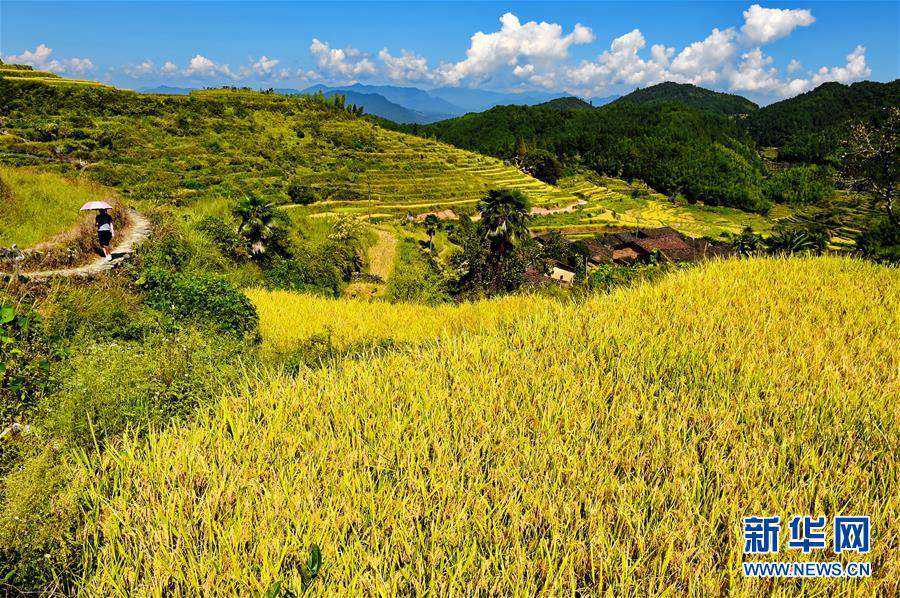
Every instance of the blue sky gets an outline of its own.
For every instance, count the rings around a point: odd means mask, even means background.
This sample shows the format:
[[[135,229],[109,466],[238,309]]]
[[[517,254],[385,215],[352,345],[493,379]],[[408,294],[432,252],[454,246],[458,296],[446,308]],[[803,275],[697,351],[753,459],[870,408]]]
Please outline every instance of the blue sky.
[[[0,53],[4,60],[23,62],[70,76],[96,79],[135,89],[159,84],[193,86],[232,84],[270,87],[301,87],[316,83],[372,82],[431,87],[454,85],[500,89],[540,89],[600,97],[667,80],[690,82],[767,101],[803,92],[824,81],[889,80],[899,77],[898,2],[792,2],[788,3],[718,2],[330,2],[326,3],[212,2],[4,2],[0,3]]]

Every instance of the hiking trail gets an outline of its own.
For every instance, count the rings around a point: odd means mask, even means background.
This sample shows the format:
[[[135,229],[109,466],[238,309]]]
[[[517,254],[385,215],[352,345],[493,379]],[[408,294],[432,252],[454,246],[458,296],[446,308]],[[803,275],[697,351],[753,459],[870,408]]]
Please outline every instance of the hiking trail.
[[[119,240],[115,247],[111,251],[112,260],[108,261],[101,255],[88,264],[72,268],[28,272],[0,273],[0,279],[9,279],[15,277],[28,280],[42,280],[55,277],[80,277],[89,278],[109,271],[128,259],[138,244],[148,238],[151,231],[151,224],[141,213],[129,208],[128,213],[130,225],[125,236]]]

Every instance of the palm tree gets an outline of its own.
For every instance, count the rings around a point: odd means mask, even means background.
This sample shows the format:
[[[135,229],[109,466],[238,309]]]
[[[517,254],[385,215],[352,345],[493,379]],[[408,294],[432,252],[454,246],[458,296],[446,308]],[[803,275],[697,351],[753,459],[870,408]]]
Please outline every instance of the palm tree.
[[[490,241],[492,250],[501,257],[518,244],[520,240],[528,236],[529,203],[527,199],[520,191],[511,189],[492,190],[478,203],[477,208],[481,214],[481,226],[486,238]]]
[[[237,232],[244,237],[250,246],[251,254],[255,256],[265,253],[267,249],[267,242],[274,236],[276,227],[275,218],[275,207],[273,203],[257,196],[251,194],[245,196],[233,210],[234,215],[240,219],[240,224]]]

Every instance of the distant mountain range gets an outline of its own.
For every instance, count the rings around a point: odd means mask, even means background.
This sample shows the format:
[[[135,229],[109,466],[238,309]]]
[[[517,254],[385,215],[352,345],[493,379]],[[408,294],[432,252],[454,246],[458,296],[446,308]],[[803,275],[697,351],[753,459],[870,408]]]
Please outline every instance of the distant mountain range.
[[[157,94],[180,95],[186,95],[197,88],[191,88],[175,87],[162,85],[162,86],[147,88],[141,88],[136,91],[142,93]]]
[[[509,93],[467,88],[442,87],[426,91],[418,88],[383,85],[369,85],[357,83],[349,86],[328,86],[320,84],[303,89],[298,93],[315,93],[320,91],[328,96],[338,93],[346,96],[348,102],[363,105],[368,113],[402,124],[426,124],[462,115],[471,112],[480,112],[497,105],[507,104],[534,105],[559,97],[559,93]],[[389,107],[383,100],[394,105]],[[366,96],[380,96],[375,98]]]
[[[418,88],[387,85],[371,85],[356,83],[344,86],[314,85],[300,90],[291,88],[276,88],[275,92],[289,95],[322,93],[329,97],[338,94],[346,96],[346,102],[362,106],[367,113],[401,124],[427,124],[473,112],[480,112],[498,105],[533,105],[540,104],[565,96],[559,93],[535,92],[501,92],[467,88],[445,87],[428,90]],[[138,89],[142,93],[185,95],[196,89],[163,85]],[[619,96],[593,98],[593,105],[598,106],[616,100]]]

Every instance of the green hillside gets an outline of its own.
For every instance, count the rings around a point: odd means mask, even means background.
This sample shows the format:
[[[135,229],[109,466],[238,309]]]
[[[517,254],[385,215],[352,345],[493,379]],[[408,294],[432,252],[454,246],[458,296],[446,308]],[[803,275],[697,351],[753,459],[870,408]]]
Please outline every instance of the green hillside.
[[[309,190],[310,205],[295,205],[290,209],[298,215],[354,214],[374,218],[391,218],[448,208],[469,213],[488,189],[511,188],[524,191],[533,206],[559,210],[583,201],[567,188],[549,185],[496,158],[453,147],[439,141],[388,130],[314,97],[271,94],[233,89],[196,91],[187,96],[141,94],[104,87],[71,86],[57,87],[16,79],[0,79],[0,109],[11,115],[5,122],[6,135],[0,136],[0,152],[13,164],[44,164],[62,169],[83,168],[91,178],[118,189],[125,198],[154,205],[174,205],[196,215],[227,215],[236,198],[249,191],[280,204],[295,204],[287,191],[292,184]],[[770,222],[733,209],[724,228],[733,232],[749,225],[760,231],[768,230]],[[615,179],[603,200],[610,199],[609,214],[634,191],[628,184]],[[546,125],[568,121],[572,115],[594,111],[563,111],[537,107],[542,114],[552,115]],[[630,225],[635,220],[610,216],[594,223],[595,227]],[[724,229],[717,224],[708,228],[689,226],[685,232],[715,235]],[[696,214],[702,223],[709,208],[685,205],[679,211]],[[698,127],[707,121],[698,112],[674,115],[696,120]],[[535,226],[547,225],[555,221],[550,215],[537,217]],[[528,110],[522,107],[503,107],[496,112]],[[641,107],[625,107],[622,111],[643,111]],[[660,211],[652,206],[644,206],[653,213]],[[665,126],[663,114],[656,123]],[[635,126],[642,119],[628,121]]]
[[[591,104],[579,98],[570,96],[570,97],[557,98],[537,105],[541,107],[562,110],[592,109],[594,107]]]
[[[108,199],[97,185],[92,185],[85,181],[62,177],[56,174],[30,169],[15,169],[0,165],[0,247],[7,247],[15,244],[20,248],[26,248],[43,242],[72,228],[80,219],[79,208],[88,201]]]
[[[851,119],[859,119],[872,116],[887,107],[900,105],[900,79],[887,83],[865,81],[847,85],[836,82],[825,83],[813,90],[764,107],[748,119],[749,128],[757,142],[765,146],[782,146],[795,137],[820,132]]]
[[[665,82],[645,88],[636,90],[618,99],[614,103],[629,102],[639,104],[655,104],[671,102],[680,104],[729,116],[753,113],[759,109],[757,105],[742,96],[713,91],[690,84],[684,84],[672,82]]]
[[[886,108],[900,106],[900,79],[887,83],[865,81],[846,85],[835,82],[825,83],[813,90],[765,107],[750,116],[746,122],[749,131],[761,146],[780,147],[779,158],[803,162],[837,162],[838,141],[843,135],[849,122],[883,118]]]
[[[570,167],[587,167],[603,175],[642,180],[655,189],[670,196],[680,195],[688,200],[764,213],[770,205],[762,195],[763,165],[751,141],[739,125],[722,115],[676,103],[652,103],[615,102],[592,110],[560,110],[544,106],[499,106],[482,113],[475,113],[429,125],[402,129],[429,135],[463,148],[498,157],[510,158],[520,152],[520,141],[528,148],[549,150]]]
[[[294,181],[313,189],[319,211],[339,210],[393,214],[427,211],[442,206],[467,206],[475,203],[489,188],[509,187],[524,191],[534,205],[554,205],[574,201],[572,197],[496,160],[430,141],[385,130],[314,98],[232,90],[197,91],[187,96],[141,95],[120,90],[68,88],[58,93],[34,81],[0,80],[0,107],[16,115],[5,124],[9,134],[0,138],[1,150],[23,161],[84,161],[93,176],[137,199],[153,201],[220,206],[241,189],[250,189],[283,204],[288,202],[287,185]],[[29,114],[45,114],[38,125]]]
[[[65,78],[50,72],[34,70],[31,66],[5,63],[0,62],[0,79],[14,79],[25,81],[40,82],[48,85],[108,87],[101,83],[93,81]]]

